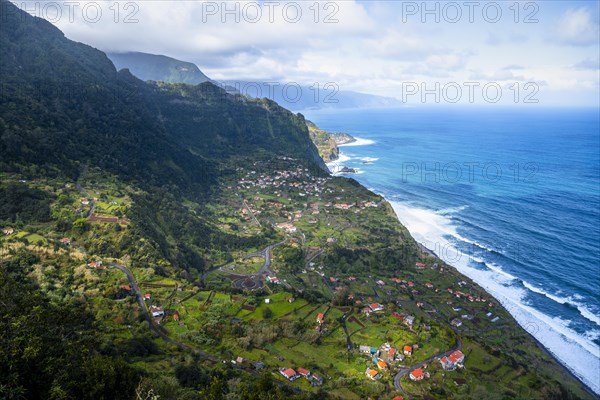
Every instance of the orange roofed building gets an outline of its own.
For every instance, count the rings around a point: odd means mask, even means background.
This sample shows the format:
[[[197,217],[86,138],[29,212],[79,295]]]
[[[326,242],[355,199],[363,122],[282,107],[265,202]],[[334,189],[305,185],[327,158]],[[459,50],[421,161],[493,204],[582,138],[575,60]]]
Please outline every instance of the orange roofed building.
[[[319,313],[317,316],[316,320],[319,324],[323,324],[324,322],[324,315],[323,313]]]
[[[411,372],[409,376],[411,380],[415,381],[419,381],[424,379],[425,375],[422,369],[421,368],[417,368]]]

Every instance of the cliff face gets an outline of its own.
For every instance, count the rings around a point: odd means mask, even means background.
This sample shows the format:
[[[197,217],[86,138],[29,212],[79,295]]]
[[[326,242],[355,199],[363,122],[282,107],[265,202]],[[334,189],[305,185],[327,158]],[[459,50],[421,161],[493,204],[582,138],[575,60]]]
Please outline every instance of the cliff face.
[[[311,139],[317,148],[321,157],[326,162],[336,161],[339,157],[339,150],[338,145],[342,144],[349,143],[355,140],[353,137],[345,133],[331,133],[319,128],[311,121],[307,121],[308,130]]]

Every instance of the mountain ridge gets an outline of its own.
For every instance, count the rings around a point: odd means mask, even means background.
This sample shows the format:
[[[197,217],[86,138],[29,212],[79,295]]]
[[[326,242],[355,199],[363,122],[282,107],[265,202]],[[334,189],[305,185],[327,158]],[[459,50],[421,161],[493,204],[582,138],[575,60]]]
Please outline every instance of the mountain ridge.
[[[195,85],[211,80],[194,63],[178,60],[169,56],[138,52],[129,52],[117,53],[111,52],[106,55],[113,63],[118,70],[126,68],[135,76],[144,81],[152,80],[155,81],[163,81],[167,83],[183,83]]]
[[[333,108],[369,108],[398,107],[402,105],[398,99],[353,91],[341,90],[335,82],[322,83],[318,87],[302,85],[292,82],[283,82],[279,83],[226,79],[222,81],[213,80],[203,74],[196,64],[167,56],[138,52],[128,52],[124,53],[106,53],[118,69],[128,68],[132,74],[145,81],[149,80],[162,81],[169,83],[186,83],[194,85],[209,81],[233,94],[241,94],[255,99],[267,98],[290,110],[300,111],[310,109]],[[189,70],[184,73],[177,68],[185,68]]]

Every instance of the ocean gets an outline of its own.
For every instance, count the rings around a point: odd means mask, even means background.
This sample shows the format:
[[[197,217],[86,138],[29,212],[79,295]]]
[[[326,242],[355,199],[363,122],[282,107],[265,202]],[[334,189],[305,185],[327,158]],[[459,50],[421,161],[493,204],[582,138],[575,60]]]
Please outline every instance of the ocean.
[[[596,393],[600,393],[600,120],[598,109],[519,108],[474,107],[470,108],[405,107],[397,109],[363,110],[303,110],[304,115],[322,128],[332,132],[346,132],[356,137],[359,141],[341,147],[341,159],[329,166],[334,171],[341,165],[356,168],[356,174],[348,174],[373,191],[382,195],[392,204],[400,220],[409,230],[415,239],[482,286],[502,303],[518,322]]]

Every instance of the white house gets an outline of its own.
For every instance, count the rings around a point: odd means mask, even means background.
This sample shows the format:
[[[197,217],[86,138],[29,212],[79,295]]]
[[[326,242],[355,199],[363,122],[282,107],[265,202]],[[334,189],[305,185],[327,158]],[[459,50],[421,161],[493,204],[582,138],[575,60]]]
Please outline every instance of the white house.
[[[165,316],[164,315],[164,309],[161,307],[152,305],[150,308],[150,311],[153,317]]]

